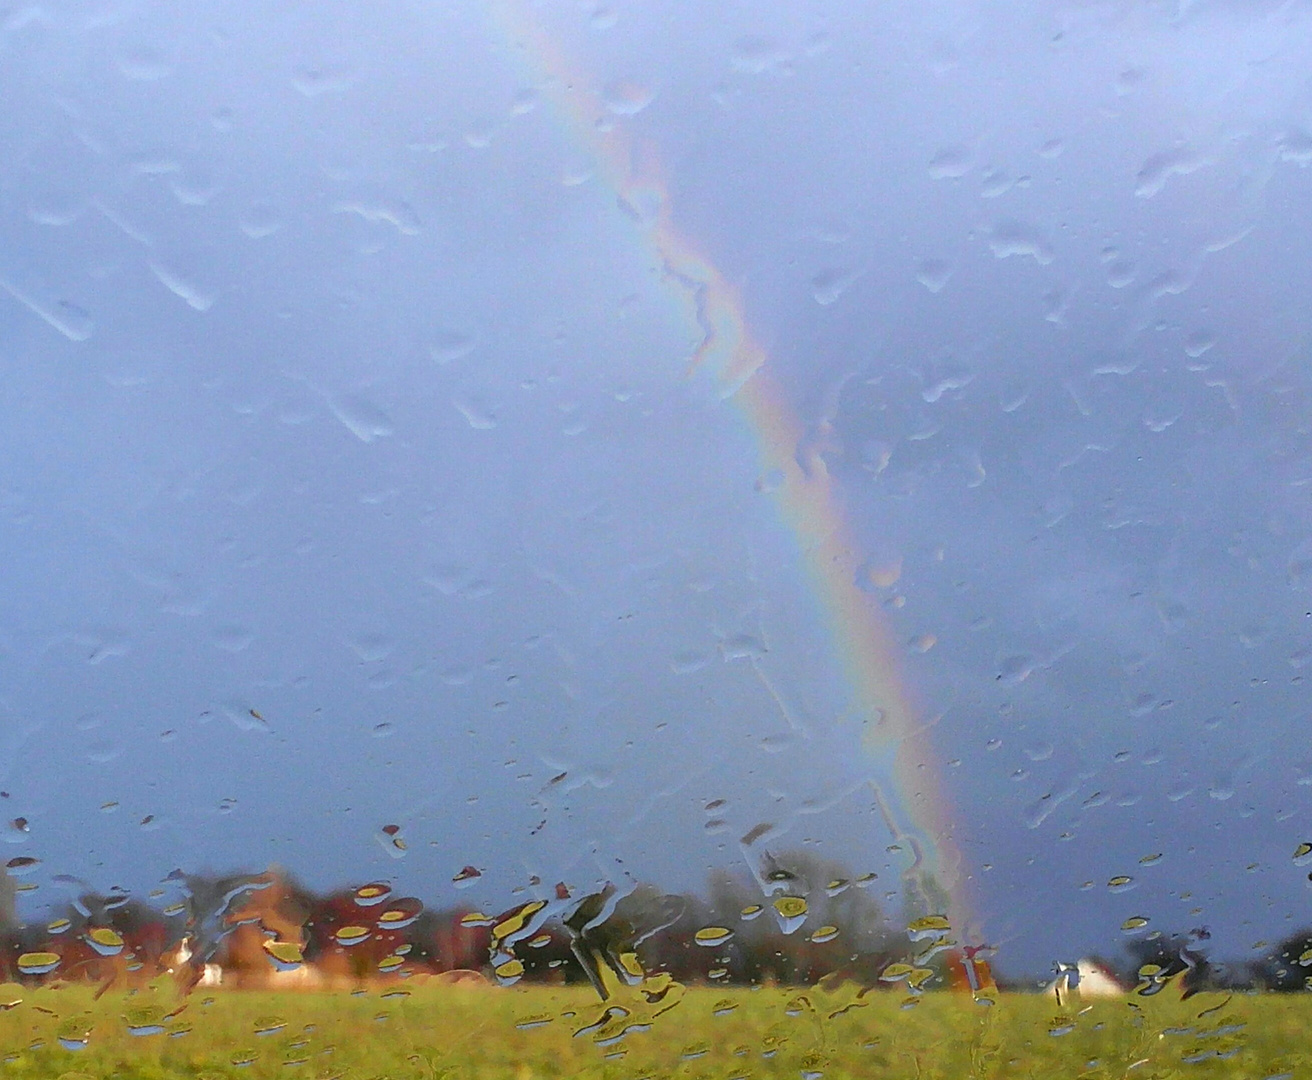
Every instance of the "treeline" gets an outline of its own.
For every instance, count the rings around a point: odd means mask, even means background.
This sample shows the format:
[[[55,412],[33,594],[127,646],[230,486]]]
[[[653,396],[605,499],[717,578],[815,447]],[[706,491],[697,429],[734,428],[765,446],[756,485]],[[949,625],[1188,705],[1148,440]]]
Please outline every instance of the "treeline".
[[[345,987],[370,981],[469,973],[504,983],[590,983],[600,991],[662,972],[681,983],[810,985],[826,978],[850,979],[864,986],[905,990],[912,982],[887,977],[898,967],[934,976],[917,985],[924,990],[993,976],[953,941],[950,928],[938,936],[943,947],[926,949],[925,935],[889,923],[870,878],[852,877],[841,867],[804,852],[769,859],[752,879],[716,871],[703,896],[670,894],[648,885],[624,888],[609,884],[591,892],[533,881],[509,906],[432,908],[380,881],[324,893],[314,892],[283,871],[221,876],[173,874],[149,897],[77,888],[68,903],[27,925],[16,919],[14,867],[0,875],[0,981],[26,983],[73,979],[123,987],[171,973],[185,989],[203,982],[241,987]],[[1227,962],[1210,956],[1207,930],[1201,927],[1186,934],[1151,934],[1129,942],[1124,960],[1102,965],[1124,990],[1149,996],[1171,987],[1186,994],[1215,990],[1297,991],[1312,987],[1312,929],[1298,930],[1256,958]],[[1033,990],[1044,984],[1028,979],[1004,983],[1003,989]],[[456,883],[475,883],[479,872],[467,867]]]
[[[428,907],[418,898],[396,894],[385,881],[318,894],[281,870],[224,876],[173,874],[151,898],[84,890],[43,921],[24,925],[0,904],[0,980],[30,983],[61,978],[127,985],[170,972],[188,987],[204,981],[239,986],[315,986],[470,971],[500,982],[592,983],[604,994],[607,986],[663,971],[679,982],[808,984],[838,974],[875,986],[890,963],[910,958],[917,949],[904,932],[893,931],[870,887],[874,876],[854,880],[842,868],[803,852],[772,860],[768,879],[755,881],[714,873],[705,896],[669,894],[649,885],[623,888],[610,884],[590,892],[539,883],[508,908]]]
[[[1304,928],[1273,944],[1259,957],[1241,960],[1213,959],[1206,944],[1211,935],[1205,927],[1186,933],[1159,934],[1134,941],[1127,946],[1128,961],[1121,972],[1126,983],[1150,994],[1175,983],[1186,994],[1208,991],[1253,991],[1295,992],[1312,989],[1312,928]]]

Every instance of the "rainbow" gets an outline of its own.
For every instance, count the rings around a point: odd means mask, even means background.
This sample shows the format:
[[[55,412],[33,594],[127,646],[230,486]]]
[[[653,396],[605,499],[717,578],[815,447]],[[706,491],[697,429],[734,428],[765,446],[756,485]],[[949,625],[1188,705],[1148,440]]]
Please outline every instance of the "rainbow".
[[[775,477],[771,495],[796,542],[852,693],[852,709],[866,726],[865,745],[871,757],[871,785],[880,813],[906,863],[903,873],[910,904],[909,918],[933,912],[947,915],[957,933],[970,931],[958,853],[953,842],[948,804],[939,788],[939,771],[926,726],[919,721],[899,669],[899,653],[873,597],[859,586],[863,558],[848,526],[840,496],[819,454],[802,464],[797,452],[805,433],[797,415],[767,365],[767,353],[751,333],[738,291],[677,226],[657,154],[637,144],[603,97],[535,18],[527,0],[489,0],[497,29],[565,125],[569,139],[587,152],[604,182],[636,221],[635,234],[647,244],[702,333],[688,370],[712,380],[720,396],[738,410],[757,443],[761,474]]]

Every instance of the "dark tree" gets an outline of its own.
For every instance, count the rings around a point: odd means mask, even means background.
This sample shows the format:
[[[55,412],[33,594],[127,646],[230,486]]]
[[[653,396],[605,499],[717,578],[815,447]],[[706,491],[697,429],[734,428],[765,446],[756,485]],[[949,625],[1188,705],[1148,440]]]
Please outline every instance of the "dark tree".
[[[1187,997],[1203,990],[1216,989],[1220,986],[1219,972],[1209,959],[1202,945],[1206,931],[1193,931],[1188,934],[1155,934],[1132,941],[1125,947],[1131,962],[1126,975],[1129,981],[1138,983],[1140,995],[1149,996],[1159,992],[1170,985],[1178,985],[1183,996]],[[1141,976],[1140,972],[1152,965],[1158,969],[1155,974]]]
[[[1312,988],[1312,930],[1312,928],[1303,928],[1281,941],[1271,953],[1254,964],[1256,981],[1266,989],[1282,992],[1299,991]]]

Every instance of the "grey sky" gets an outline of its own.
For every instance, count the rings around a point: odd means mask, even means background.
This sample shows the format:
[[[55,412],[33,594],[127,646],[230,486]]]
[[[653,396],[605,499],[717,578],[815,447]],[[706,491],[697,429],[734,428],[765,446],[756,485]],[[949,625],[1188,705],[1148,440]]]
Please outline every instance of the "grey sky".
[[[285,864],[320,886],[386,874],[436,900],[463,864],[483,866],[488,904],[536,874],[589,882],[624,872],[689,889],[738,856],[735,838],[763,820],[897,886],[870,798],[839,665],[792,539],[759,479],[752,433],[686,366],[696,327],[613,192],[534,84],[539,75],[483,4],[232,4],[76,4],[14,12],[0,31],[1,134],[9,165],[0,181],[0,445],[4,589],[0,604],[0,785],[31,831],[4,836],[57,872],[144,889],[172,869]],[[864,552],[903,571],[894,586],[870,589],[900,642],[937,638],[902,661],[933,734],[979,903],[976,937],[1006,941],[1000,965],[1026,971],[1116,944],[1122,919],[1140,913],[1165,931],[1208,923],[1224,956],[1307,920],[1308,882],[1289,857],[1306,835],[1312,779],[1302,667],[1312,654],[1308,272],[1312,18],[1304,4],[822,4],[530,4],[584,81],[616,95],[616,119],[661,161],[678,226],[740,287],[750,325],[832,475]],[[383,824],[401,824],[410,852],[394,862],[375,840]],[[1135,892],[1108,894],[1116,873],[1140,879]],[[726,798],[722,828],[702,808]]]

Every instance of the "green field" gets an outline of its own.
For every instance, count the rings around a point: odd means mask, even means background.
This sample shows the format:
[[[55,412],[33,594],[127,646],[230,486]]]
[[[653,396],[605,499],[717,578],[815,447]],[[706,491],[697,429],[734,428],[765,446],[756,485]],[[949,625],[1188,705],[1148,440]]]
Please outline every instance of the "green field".
[[[1004,993],[992,1007],[976,1004],[966,995],[928,992],[910,1009],[896,992],[875,992],[860,1000],[856,990],[697,989],[650,1004],[639,996],[605,1007],[586,989],[425,987],[392,986],[353,993],[199,992],[181,1001],[166,987],[94,1000],[88,987],[0,988],[0,1076],[65,1078],[318,1078],[557,1077],[786,1077],[805,1080],[845,1077],[1027,1077],[1115,1077],[1119,1078],[1312,1076],[1304,1061],[1312,1029],[1312,996],[1198,995],[1182,1003],[1173,993],[1077,1004],[1061,1012],[1050,997]]]

